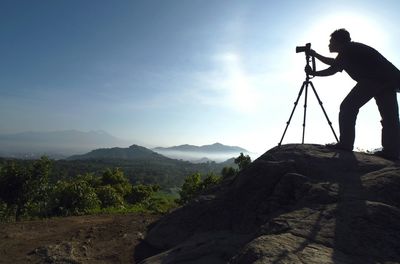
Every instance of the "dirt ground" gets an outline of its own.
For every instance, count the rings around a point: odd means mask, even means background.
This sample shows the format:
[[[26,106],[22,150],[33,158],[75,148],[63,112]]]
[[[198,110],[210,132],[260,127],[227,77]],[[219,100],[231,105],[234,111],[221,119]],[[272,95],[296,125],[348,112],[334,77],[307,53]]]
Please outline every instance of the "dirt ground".
[[[160,215],[144,214],[134,214],[114,215],[97,215],[56,218],[34,221],[26,221],[15,223],[0,223],[0,263],[10,263],[14,264],[19,263],[105,263],[109,264],[114,263],[135,263],[135,259],[148,252],[138,252],[149,250],[138,245],[145,235],[147,227],[160,218]]]

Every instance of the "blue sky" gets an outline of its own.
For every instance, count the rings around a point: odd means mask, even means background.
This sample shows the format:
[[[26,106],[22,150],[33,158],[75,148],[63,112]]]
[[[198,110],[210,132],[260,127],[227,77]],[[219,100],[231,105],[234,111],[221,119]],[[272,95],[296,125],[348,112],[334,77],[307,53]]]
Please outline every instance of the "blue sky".
[[[28,131],[52,131],[74,129],[85,131],[104,130],[116,136],[148,147],[177,145],[186,143],[200,145],[220,142],[229,145],[238,145],[260,154],[278,143],[304,77],[304,54],[295,54],[295,46],[311,42],[314,49],[325,55],[337,56],[328,52],[329,35],[335,29],[344,27],[350,30],[353,40],[366,43],[376,48],[394,64],[400,66],[400,34],[398,14],[400,1],[309,1],[161,0],[132,1],[74,0],[0,0],[0,106],[1,134]],[[336,131],[339,104],[355,83],[344,72],[331,77],[312,79]],[[363,149],[380,147],[380,118],[374,102],[370,102],[361,111],[358,120],[356,146]],[[309,101],[305,142],[322,144],[335,141],[319,106],[311,96]],[[302,105],[299,105],[283,143],[301,142]]]

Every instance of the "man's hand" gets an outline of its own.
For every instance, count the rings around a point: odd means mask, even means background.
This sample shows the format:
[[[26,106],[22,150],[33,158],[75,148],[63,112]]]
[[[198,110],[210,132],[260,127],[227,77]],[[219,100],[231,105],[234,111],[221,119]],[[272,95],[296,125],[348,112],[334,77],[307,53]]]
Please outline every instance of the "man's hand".
[[[305,71],[307,75],[314,75],[315,73],[310,65],[308,65],[305,67]]]

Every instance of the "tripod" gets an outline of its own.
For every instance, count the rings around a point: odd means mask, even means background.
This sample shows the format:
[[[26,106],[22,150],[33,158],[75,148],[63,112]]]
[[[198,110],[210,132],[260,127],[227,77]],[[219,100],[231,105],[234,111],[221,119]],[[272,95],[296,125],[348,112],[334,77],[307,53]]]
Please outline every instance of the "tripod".
[[[299,100],[304,90],[305,91],[304,110],[303,118],[303,122],[302,127],[303,125],[302,138],[302,144],[304,144],[305,131],[306,123],[307,98],[308,94],[308,88],[310,85],[318,101],[330,127],[332,131],[337,142],[339,142],[339,141],[334,130],[332,126],[332,122],[330,121],[326,112],[323,106],[323,104],[319,97],[313,84],[310,80],[311,79],[308,73],[306,73],[306,78],[301,87],[294,105],[293,109],[290,115],[289,119],[286,124],[287,124],[282,136],[282,137],[278,145],[280,147],[283,140],[289,125],[294,113]],[[310,67],[310,56],[307,51],[305,51],[306,59],[306,63],[307,67]],[[315,72],[315,58],[313,55],[312,60],[312,68]]]

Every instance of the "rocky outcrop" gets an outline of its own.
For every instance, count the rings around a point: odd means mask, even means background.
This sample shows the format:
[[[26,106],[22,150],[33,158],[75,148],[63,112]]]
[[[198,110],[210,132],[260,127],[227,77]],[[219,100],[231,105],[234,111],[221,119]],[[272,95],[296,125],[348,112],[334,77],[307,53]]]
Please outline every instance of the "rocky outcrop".
[[[159,221],[149,232],[144,242],[163,252],[145,259],[142,263],[333,263],[400,263],[400,164],[364,153],[333,151],[319,145],[286,145],[272,149],[256,160],[236,177],[225,181],[219,186],[187,205],[176,210]]]

